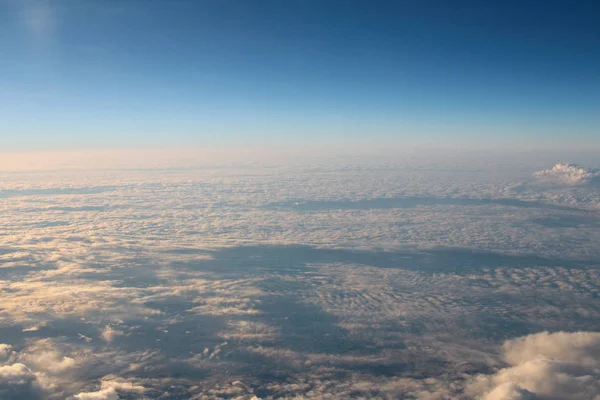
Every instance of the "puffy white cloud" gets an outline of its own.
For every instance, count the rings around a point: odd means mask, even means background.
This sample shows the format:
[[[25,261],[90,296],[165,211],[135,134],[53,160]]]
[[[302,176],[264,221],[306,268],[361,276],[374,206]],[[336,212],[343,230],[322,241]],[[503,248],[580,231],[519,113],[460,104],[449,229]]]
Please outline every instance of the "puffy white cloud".
[[[59,375],[70,370],[71,370],[77,366],[76,360],[70,357],[63,355],[61,351],[57,348],[51,339],[41,339],[29,344],[26,349],[20,352],[18,356],[18,360],[23,362],[35,369],[37,371],[42,371],[54,375]]]
[[[563,399],[584,400],[597,399],[600,395],[600,333],[588,332],[580,332],[570,333],[564,332],[550,333],[544,332],[508,341],[503,346],[505,359],[511,365],[490,376],[482,375],[475,378],[468,388],[468,393],[477,396],[482,396],[484,400],[525,399],[539,399],[556,400]]]
[[[592,182],[600,179],[600,170],[596,169],[591,169],[583,167],[577,164],[561,163],[557,163],[552,168],[539,171],[533,174],[537,178],[551,183],[555,183],[571,185],[578,185]]]
[[[0,399],[35,399],[42,398],[46,383],[44,377],[34,372],[25,365],[21,363],[17,363],[10,365],[0,366]]]
[[[102,337],[106,342],[111,343],[116,337],[125,335],[124,334],[124,332],[120,330],[115,329],[108,325],[107,325],[101,334]]]
[[[494,388],[494,389],[485,395],[484,400],[536,400],[536,395],[522,388],[516,384],[511,382],[506,382],[508,383],[503,383]]]
[[[15,353],[12,349],[12,345],[4,344],[0,343],[0,362],[6,362],[10,359],[14,357]]]
[[[580,364],[587,367],[591,367],[600,368],[600,332],[557,332],[555,333],[544,332],[508,341],[503,346],[503,351],[507,362],[513,365],[517,365],[540,358],[553,359],[576,364]]]
[[[3,366],[0,366],[0,382],[7,384],[13,384],[20,385],[29,383],[36,380],[36,375],[25,365],[21,363],[15,363],[15,364]]]
[[[147,389],[143,385],[139,384],[134,381],[130,381],[116,376],[107,376],[102,379],[101,384],[101,390],[107,390],[112,389],[120,391],[136,393],[144,393]]]
[[[94,392],[83,392],[73,396],[73,400],[117,400],[120,398],[114,388],[111,387]]]

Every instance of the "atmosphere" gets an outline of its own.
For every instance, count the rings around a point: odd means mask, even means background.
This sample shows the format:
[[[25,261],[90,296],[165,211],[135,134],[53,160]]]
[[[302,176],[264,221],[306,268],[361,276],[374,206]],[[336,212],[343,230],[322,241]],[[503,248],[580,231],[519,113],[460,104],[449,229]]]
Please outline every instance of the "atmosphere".
[[[463,148],[499,145],[520,148],[534,144],[546,147],[599,147],[600,68],[600,5],[591,1],[562,2],[402,1],[250,1],[235,0],[193,1],[5,0],[0,3],[0,137],[4,150],[65,150],[97,148],[177,148],[191,146],[285,145],[301,143],[374,142],[388,146],[416,145]]]

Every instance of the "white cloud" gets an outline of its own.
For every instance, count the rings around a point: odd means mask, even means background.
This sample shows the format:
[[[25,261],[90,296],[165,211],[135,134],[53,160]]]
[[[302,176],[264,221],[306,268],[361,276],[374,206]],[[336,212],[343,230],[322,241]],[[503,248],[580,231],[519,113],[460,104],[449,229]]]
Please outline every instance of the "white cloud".
[[[22,363],[16,363],[11,365],[0,366],[0,398],[5,399],[36,399],[41,398],[47,383],[45,377],[32,371],[32,370]]]
[[[142,393],[146,391],[145,387],[135,382],[130,381],[114,376],[107,376],[102,379],[101,384],[101,390],[107,390],[111,389],[127,392],[138,393]]]
[[[14,357],[15,353],[12,349],[12,345],[4,344],[0,343],[0,362],[6,362],[10,359]]]
[[[501,384],[496,387],[491,391],[485,395],[484,400],[536,400],[536,395],[522,388],[514,383],[509,382]]]
[[[587,367],[591,367],[600,368],[600,332],[577,332],[573,333],[563,332],[550,333],[546,332],[536,334],[508,341],[504,344],[503,349],[506,360],[512,365],[518,365],[522,363],[541,358],[560,360],[566,362],[580,364]]]
[[[246,321],[242,320],[240,321],[231,321],[228,328],[218,334],[221,338],[229,340],[250,341],[260,341],[271,340],[277,337],[278,333],[278,329],[260,322]]]
[[[36,376],[28,367],[21,363],[15,363],[15,364],[4,366],[0,366],[0,381],[4,384],[9,384],[22,385],[36,380]]]
[[[114,388],[111,387],[94,392],[83,392],[73,396],[73,400],[117,400],[120,398]]]
[[[107,325],[101,334],[102,337],[106,342],[111,343],[116,337],[125,335],[123,331],[117,330],[108,325]]]
[[[561,399],[584,400],[597,399],[600,395],[600,333],[588,332],[580,332],[570,333],[564,332],[550,333],[545,332],[507,341],[503,347],[505,357],[510,366],[488,376],[482,375],[475,378],[468,388],[468,392],[476,396],[482,396],[484,400],[525,399],[540,399],[557,400]]]
[[[73,369],[77,366],[77,361],[70,357],[63,355],[61,351],[56,348],[53,342],[49,339],[41,339],[43,340],[38,340],[29,345],[25,350],[19,353],[18,359],[35,369],[37,371],[43,371],[53,375],[59,375]]]
[[[579,185],[598,180],[600,177],[600,170],[596,169],[591,169],[583,167],[577,164],[561,163],[557,163],[550,169],[545,169],[534,173],[534,176],[539,179],[546,182],[553,183],[571,185]]]
[[[41,327],[45,327],[47,324],[44,322],[42,322],[42,323],[25,328],[22,329],[23,332],[33,332],[38,331]]]

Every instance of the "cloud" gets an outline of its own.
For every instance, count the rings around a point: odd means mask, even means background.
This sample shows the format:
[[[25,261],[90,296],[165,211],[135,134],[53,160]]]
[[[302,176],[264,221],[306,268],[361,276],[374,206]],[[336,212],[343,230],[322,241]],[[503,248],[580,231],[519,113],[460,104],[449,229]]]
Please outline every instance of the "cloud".
[[[548,398],[539,382],[552,375],[556,386],[573,382],[583,388],[597,354],[594,335],[527,336],[500,346],[503,340],[545,330],[583,331],[596,329],[600,320],[598,255],[600,234],[592,213],[573,209],[598,197],[590,185],[562,186],[548,190],[535,183],[520,193],[506,189],[533,169],[529,164],[514,178],[501,168],[453,175],[454,170],[432,165],[430,170],[358,167],[272,170],[265,169],[177,170],[102,171],[2,174],[3,211],[0,216],[0,317],[3,321],[0,365],[19,366],[24,384],[7,383],[0,393],[28,393],[15,398],[34,398],[43,386],[45,398],[147,398],[250,398],[255,394],[268,398],[362,398],[466,399],[465,384],[476,398],[501,399]],[[383,207],[353,207],[365,199],[451,199],[457,201],[425,202],[409,208]],[[270,208],[263,205],[297,200],[303,203],[350,204],[354,206],[303,210],[296,207]],[[533,221],[574,219],[576,230]],[[97,205],[107,205],[104,213],[94,212]]]
[[[573,333],[561,332],[553,333],[544,332],[508,341],[504,344],[503,348],[506,360],[513,365],[517,365],[532,360],[540,358],[554,359],[572,363],[576,363],[591,367],[600,367],[600,333],[592,332],[577,332]]]
[[[17,363],[10,365],[0,366],[0,398],[4,400],[13,399],[40,399],[44,389],[38,380],[38,374],[35,373],[25,365],[21,363]]]
[[[113,329],[111,326],[107,325],[104,330],[103,330],[101,335],[104,340],[109,343],[111,343],[116,337],[125,335],[124,334],[124,332],[119,330]]]
[[[36,377],[34,373],[27,367],[21,363],[16,363],[14,364],[0,367],[0,382],[7,384],[25,384],[28,382],[35,381]]]
[[[73,400],[118,400],[119,397],[114,388],[111,387],[94,392],[83,392],[73,396]]]
[[[516,400],[535,399],[557,400],[561,399],[584,400],[596,399],[600,394],[600,333],[590,332],[577,332],[573,333],[561,332],[553,333],[543,332],[505,342],[503,349],[505,358],[510,366],[502,369],[492,375],[478,375],[468,388],[467,392],[474,396],[479,396],[485,400],[499,400],[512,399]]]
[[[247,321],[242,320],[240,321],[231,321],[227,330],[219,333],[219,337],[229,340],[249,341],[256,342],[270,340],[276,338],[278,334],[278,330],[275,328],[259,322]]]
[[[111,389],[128,392],[137,393],[144,393],[147,389],[143,386],[134,382],[123,379],[113,375],[111,376],[107,376],[102,379],[101,386],[101,390],[107,390]]]
[[[508,382],[499,385],[490,392],[485,396],[484,400],[536,400],[536,395],[524,389],[513,383]]]
[[[549,183],[569,185],[580,185],[600,181],[600,170],[596,169],[591,169],[583,167],[577,164],[561,163],[557,163],[550,169],[546,169],[535,172],[534,175],[540,181]]]
[[[1,344],[0,342],[0,362],[5,362],[14,357],[15,353],[12,349],[12,346],[7,344]]]
[[[37,331],[41,328],[47,326],[47,323],[43,321],[39,323],[39,324],[28,327],[22,329],[23,332],[33,332]]]
[[[18,356],[19,361],[25,362],[37,371],[43,371],[53,375],[58,375],[73,369],[77,366],[77,361],[70,357],[64,356],[55,346],[52,340],[48,339],[43,339],[35,341],[31,344],[23,351]]]

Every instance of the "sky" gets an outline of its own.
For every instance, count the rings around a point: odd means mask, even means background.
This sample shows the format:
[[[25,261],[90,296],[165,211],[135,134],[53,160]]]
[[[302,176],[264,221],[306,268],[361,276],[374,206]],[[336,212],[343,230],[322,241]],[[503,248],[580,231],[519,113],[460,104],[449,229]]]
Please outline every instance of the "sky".
[[[192,1],[0,0],[0,138],[4,150],[49,150],[113,148],[167,148],[269,144],[292,145],[303,144],[375,143],[385,146],[413,145],[466,147],[504,144],[515,148],[560,147],[600,148],[600,93],[600,4],[593,1],[514,1],[492,2],[470,1],[426,1],[306,0],[270,1],[220,0]]]

